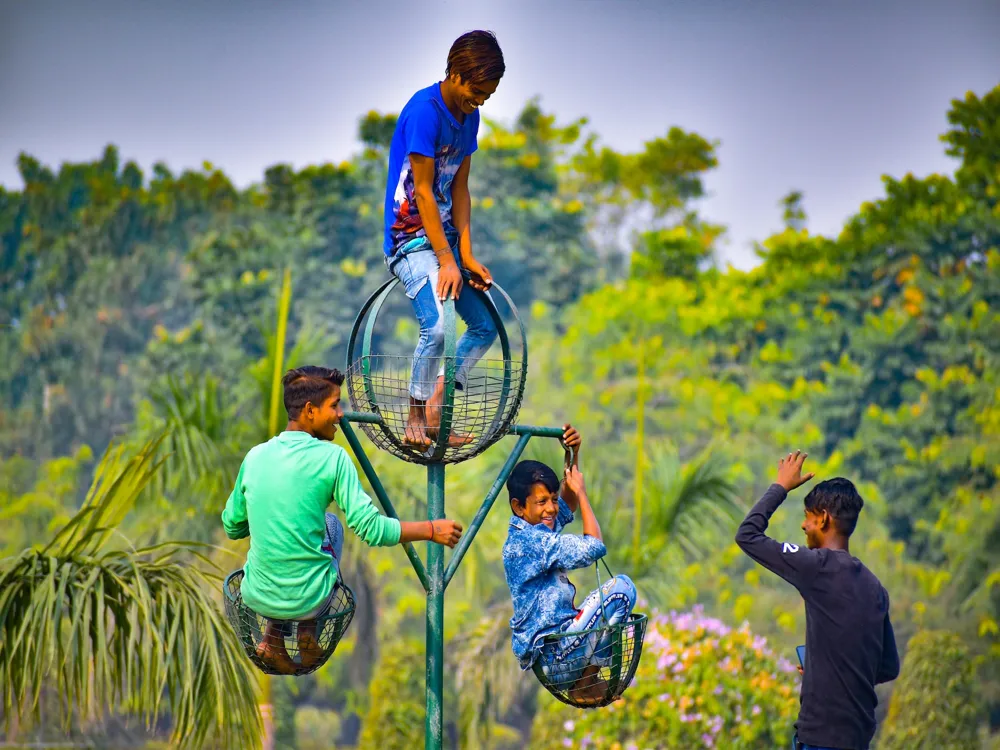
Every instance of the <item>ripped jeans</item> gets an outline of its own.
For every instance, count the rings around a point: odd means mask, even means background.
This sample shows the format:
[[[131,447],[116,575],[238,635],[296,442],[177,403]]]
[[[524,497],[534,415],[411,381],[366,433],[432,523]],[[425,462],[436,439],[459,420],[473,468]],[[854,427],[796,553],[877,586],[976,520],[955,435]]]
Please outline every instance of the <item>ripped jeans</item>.
[[[445,345],[443,308],[437,294],[439,264],[433,249],[408,250],[404,247],[386,261],[390,271],[402,282],[406,295],[410,300],[420,327],[419,339],[413,357],[409,393],[415,399],[426,402],[433,393],[437,377],[444,374],[444,366],[439,364]],[[456,311],[468,328],[456,344],[456,389],[464,389],[471,369],[488,350],[498,335],[496,326],[480,295],[468,286],[467,275],[463,270],[464,283],[455,305]],[[456,260],[461,268],[457,251],[453,248]]]

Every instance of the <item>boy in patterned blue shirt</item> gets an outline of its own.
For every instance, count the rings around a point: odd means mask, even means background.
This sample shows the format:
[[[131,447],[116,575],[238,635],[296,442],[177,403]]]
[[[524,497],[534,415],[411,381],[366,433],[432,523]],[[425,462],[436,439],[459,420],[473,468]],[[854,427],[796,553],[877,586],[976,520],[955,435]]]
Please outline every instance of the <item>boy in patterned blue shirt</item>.
[[[512,596],[514,615],[511,620],[512,647],[522,669],[527,670],[540,660],[546,676],[562,684],[571,684],[570,697],[582,704],[602,700],[607,686],[599,676],[600,667],[608,660],[604,655],[608,650],[596,633],[558,639],[557,643],[543,644],[543,637],[550,634],[587,631],[597,627],[604,611],[610,624],[618,623],[630,615],[637,597],[634,585],[627,576],[619,575],[607,580],[600,590],[591,591],[579,609],[574,604],[576,589],[567,577],[567,571],[592,565],[607,553],[599,525],[589,502],[583,476],[578,467],[580,434],[569,425],[565,425],[564,444],[574,449],[574,458],[561,486],[553,469],[537,461],[522,461],[516,466],[507,483],[512,512],[507,539],[503,548],[505,575]],[[562,529],[572,521],[578,509],[583,523],[583,535],[563,534]]]

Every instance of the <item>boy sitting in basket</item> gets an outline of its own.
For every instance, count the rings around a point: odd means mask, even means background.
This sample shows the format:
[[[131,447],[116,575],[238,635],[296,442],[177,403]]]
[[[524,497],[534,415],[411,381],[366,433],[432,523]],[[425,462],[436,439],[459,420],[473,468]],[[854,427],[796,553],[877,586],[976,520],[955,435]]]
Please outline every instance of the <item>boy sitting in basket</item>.
[[[561,486],[553,469],[537,461],[522,461],[515,467],[507,483],[512,512],[507,539],[503,548],[505,575],[512,596],[514,615],[510,622],[513,650],[523,670],[531,668],[539,659],[545,676],[552,682],[570,686],[569,697],[579,704],[595,703],[604,699],[608,684],[599,676],[600,668],[610,663],[610,642],[599,631],[543,643],[545,635],[586,631],[603,626],[602,607],[610,626],[629,618],[637,597],[634,585],[626,575],[614,576],[588,595],[579,609],[574,604],[576,589],[567,577],[567,571],[592,565],[607,553],[601,532],[587,495],[583,476],[578,467],[580,434],[567,424],[562,441],[576,451]],[[584,533],[580,535],[560,533],[579,509]]]
[[[290,421],[283,432],[250,450],[244,460],[221,519],[229,539],[251,538],[241,586],[242,599],[249,608],[271,620],[257,651],[258,657],[283,674],[294,673],[297,666],[312,667],[323,655],[316,638],[316,618],[322,617],[329,608],[339,576],[339,562],[345,533],[338,517],[325,511],[334,499],[346,517],[347,525],[370,546],[388,546],[400,543],[427,540],[454,547],[461,535],[462,525],[450,520],[403,522],[381,515],[362,489],[355,467],[344,449],[332,443],[342,414],[340,389],[345,376],[337,370],[311,365],[291,370],[283,377],[284,403]],[[292,661],[285,647],[282,623],[273,621],[306,620],[297,630],[301,666]]]

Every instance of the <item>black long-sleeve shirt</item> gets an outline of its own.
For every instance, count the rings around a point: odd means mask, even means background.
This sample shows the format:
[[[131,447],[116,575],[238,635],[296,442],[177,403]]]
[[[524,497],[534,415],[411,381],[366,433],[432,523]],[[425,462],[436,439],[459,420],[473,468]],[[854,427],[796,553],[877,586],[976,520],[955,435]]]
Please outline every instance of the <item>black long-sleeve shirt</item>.
[[[765,535],[770,518],[788,494],[781,485],[773,484],[750,511],[738,529],[735,541],[747,555],[797,588],[804,600],[806,616],[806,656],[798,719],[796,729],[800,740],[806,744],[849,750],[867,750],[875,731],[876,684],[896,679],[899,671],[899,660],[889,613],[889,596],[877,577],[847,551],[827,549],[812,550],[794,543],[777,541]]]

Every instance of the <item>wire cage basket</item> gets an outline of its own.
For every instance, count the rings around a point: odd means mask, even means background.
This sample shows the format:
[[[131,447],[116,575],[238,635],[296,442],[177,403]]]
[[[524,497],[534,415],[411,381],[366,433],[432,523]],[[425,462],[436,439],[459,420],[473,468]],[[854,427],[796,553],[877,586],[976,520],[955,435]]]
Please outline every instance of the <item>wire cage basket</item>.
[[[243,568],[229,574],[223,585],[226,615],[251,661],[265,674],[302,676],[316,671],[329,660],[348,628],[355,612],[355,599],[350,587],[338,581],[322,614],[315,619],[301,620],[277,620],[260,615],[245,604],[241,594],[241,585],[244,575]],[[265,640],[269,628],[277,634],[284,652],[279,659],[269,658],[265,650]]]
[[[410,353],[377,351],[381,347],[392,347],[386,335],[378,336],[376,329],[379,314],[387,302],[402,316],[402,308],[389,298],[398,280],[391,278],[368,299],[355,322],[348,348],[347,388],[354,411],[378,415],[378,423],[361,422],[359,426],[376,446],[406,461],[421,464],[461,462],[480,454],[508,433],[522,402],[527,369],[527,353],[524,328],[508,295],[495,282],[489,296],[466,285],[460,293],[479,295],[489,311],[499,335],[490,351],[470,367],[464,383],[457,382],[454,375],[463,362],[455,356],[457,329],[453,302],[445,302],[445,355],[430,363],[431,381],[418,379],[421,361]],[[437,427],[419,426],[419,433],[408,432],[411,393],[431,392],[437,382],[439,372],[446,374]],[[493,297],[493,291],[503,300],[516,325],[511,327],[518,333],[513,342]],[[430,409],[421,405],[422,415],[424,424],[430,421]],[[404,344],[394,343],[412,351],[413,341]]]
[[[646,614],[632,613],[629,618],[611,625],[606,624],[586,631],[550,634],[544,637],[541,652],[533,667],[536,677],[549,693],[562,702],[576,708],[589,709],[606,706],[618,699],[631,684],[639,664],[647,622]],[[569,640],[589,644],[585,649],[567,648]],[[568,651],[575,656],[560,660],[559,655]]]

